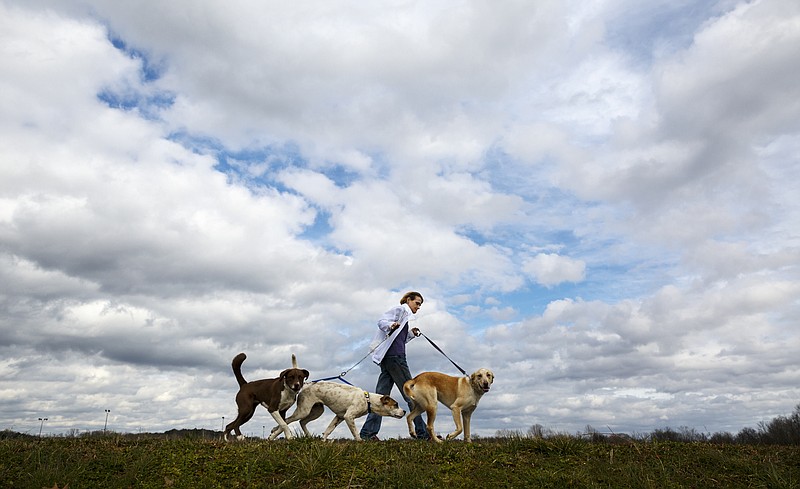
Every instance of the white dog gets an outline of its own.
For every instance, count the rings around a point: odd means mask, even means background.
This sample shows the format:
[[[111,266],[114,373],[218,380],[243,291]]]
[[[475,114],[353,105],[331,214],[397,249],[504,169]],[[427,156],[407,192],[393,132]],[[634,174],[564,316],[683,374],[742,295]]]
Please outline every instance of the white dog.
[[[320,417],[324,411],[323,405],[331,409],[336,415],[323,433],[323,439],[327,439],[330,434],[341,422],[345,421],[355,439],[361,442],[361,438],[356,428],[354,420],[371,412],[384,416],[389,416],[400,419],[405,415],[405,411],[399,407],[398,403],[388,395],[382,395],[368,392],[354,386],[330,382],[317,382],[306,386],[299,394],[295,411],[284,421],[288,424],[299,420],[305,435],[312,436],[307,427],[308,423]],[[281,431],[280,426],[276,426],[272,431],[269,440],[278,437]]]

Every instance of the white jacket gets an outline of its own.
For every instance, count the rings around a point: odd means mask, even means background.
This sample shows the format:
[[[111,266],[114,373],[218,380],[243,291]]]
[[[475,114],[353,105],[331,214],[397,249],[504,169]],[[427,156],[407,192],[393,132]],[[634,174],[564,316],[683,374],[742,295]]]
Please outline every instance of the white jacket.
[[[378,330],[370,345],[370,349],[373,350],[372,359],[374,363],[379,364],[383,359],[387,351],[396,338],[401,332],[410,319],[414,318],[414,315],[407,304],[402,304],[391,309],[385,312],[383,316],[377,321]],[[414,339],[414,335],[409,326],[405,342],[407,343]],[[391,325],[396,322],[399,323],[399,327],[390,333]]]

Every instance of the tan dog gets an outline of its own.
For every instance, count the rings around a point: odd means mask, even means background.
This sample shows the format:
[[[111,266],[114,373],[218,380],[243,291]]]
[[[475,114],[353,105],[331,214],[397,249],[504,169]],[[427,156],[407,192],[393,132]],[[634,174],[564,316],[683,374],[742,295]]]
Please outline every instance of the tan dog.
[[[423,372],[404,384],[404,393],[414,401],[414,409],[406,416],[410,435],[415,438],[413,420],[424,411],[427,415],[427,429],[431,439],[437,442],[443,441],[434,433],[434,422],[436,418],[437,402],[441,402],[451,410],[455,423],[456,429],[445,437],[449,440],[454,438],[463,432],[465,441],[471,443],[470,430],[470,418],[484,393],[488,392],[494,378],[493,372],[483,367],[467,377],[455,377],[436,372]]]
[[[265,407],[283,430],[286,438],[291,439],[293,435],[285,421],[285,413],[295,402],[296,398],[310,374],[307,370],[298,368],[295,354],[291,355],[293,368],[282,371],[278,378],[247,382],[241,373],[241,366],[246,358],[245,353],[240,353],[232,360],[232,368],[240,388],[236,396],[236,401],[238,408],[238,414],[235,420],[227,425],[223,433],[223,437],[227,442],[229,433],[233,430],[239,440],[243,438],[239,427],[250,420],[259,404]]]

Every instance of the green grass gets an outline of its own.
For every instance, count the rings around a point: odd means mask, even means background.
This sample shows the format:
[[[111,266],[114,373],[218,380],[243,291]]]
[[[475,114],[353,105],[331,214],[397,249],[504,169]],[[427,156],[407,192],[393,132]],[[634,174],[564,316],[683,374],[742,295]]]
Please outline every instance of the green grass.
[[[262,487],[321,488],[470,488],[477,487],[568,488],[800,488],[800,446],[791,446],[629,441],[621,444],[599,443],[568,436],[535,439],[519,438],[480,439],[469,445],[460,440],[440,444],[407,440],[356,443],[348,439],[325,443],[318,439],[231,442],[197,439],[170,439],[111,435],[104,437],[80,438],[0,439],[0,488],[197,488],[258,488]]]

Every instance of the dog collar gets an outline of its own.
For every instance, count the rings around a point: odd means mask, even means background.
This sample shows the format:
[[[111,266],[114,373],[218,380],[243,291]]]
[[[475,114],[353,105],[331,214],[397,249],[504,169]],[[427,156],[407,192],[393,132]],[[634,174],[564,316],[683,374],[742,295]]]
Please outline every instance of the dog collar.
[[[371,414],[371,405],[369,392],[365,391],[364,392],[365,399],[367,403],[367,413],[370,414]]]

